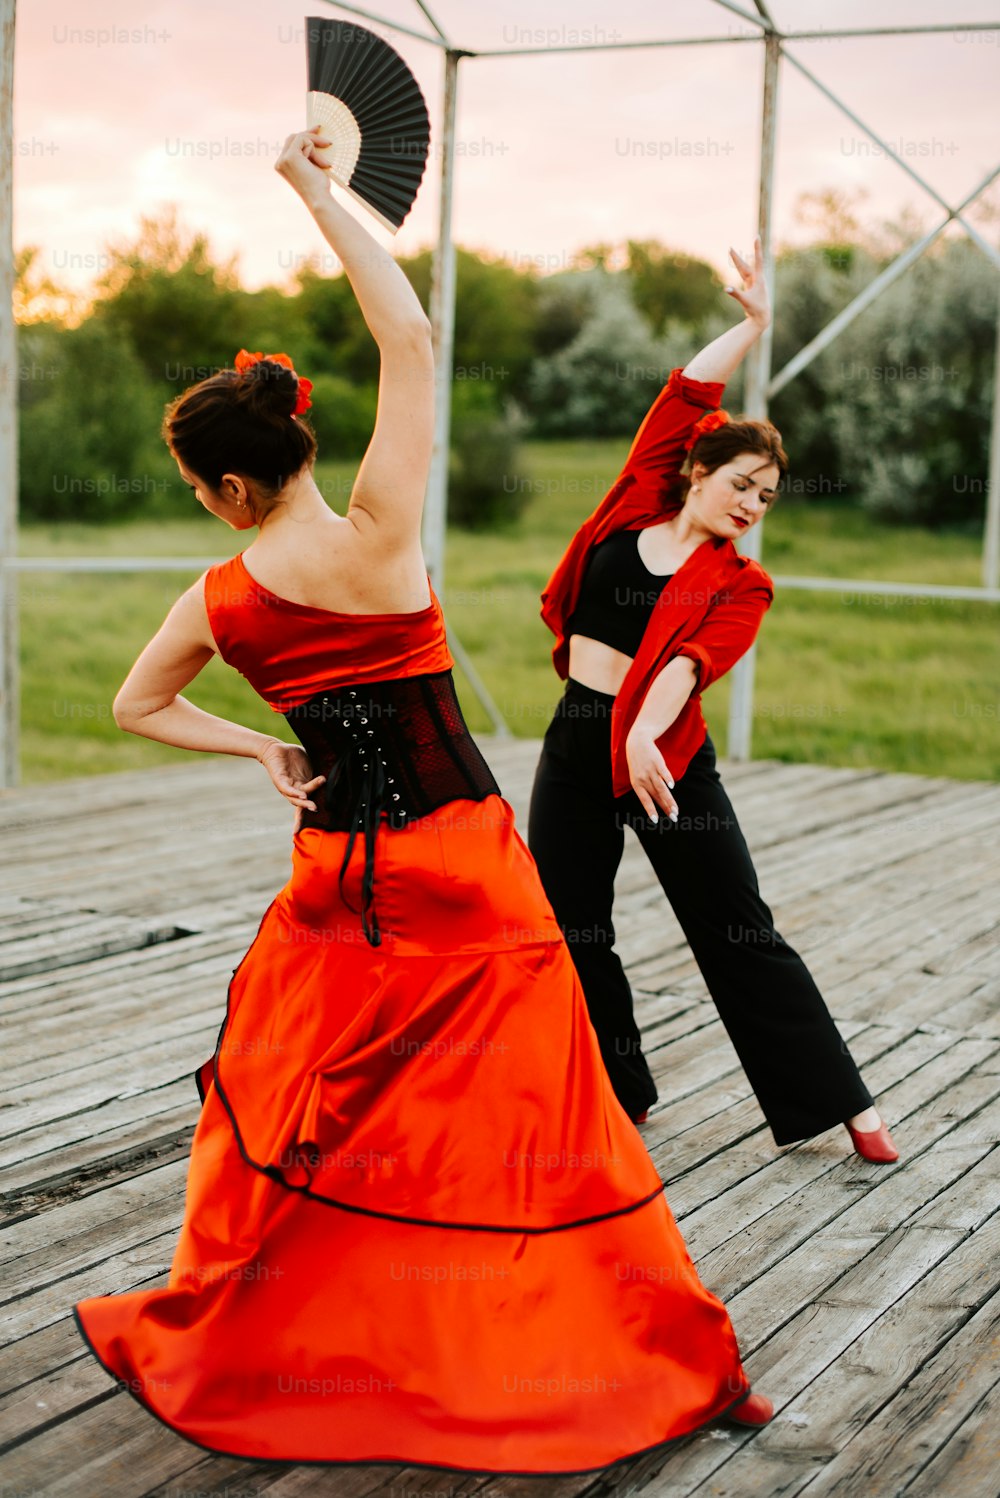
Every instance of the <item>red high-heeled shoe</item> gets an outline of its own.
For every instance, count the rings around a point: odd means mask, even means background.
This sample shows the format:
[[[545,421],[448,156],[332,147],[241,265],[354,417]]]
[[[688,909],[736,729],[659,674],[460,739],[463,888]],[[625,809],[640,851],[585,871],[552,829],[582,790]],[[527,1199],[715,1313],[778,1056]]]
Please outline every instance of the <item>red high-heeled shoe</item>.
[[[857,1130],[849,1123],[845,1124],[858,1154],[866,1160],[875,1163],[893,1163],[899,1159],[898,1151],[887,1127],[883,1120],[876,1130]]]
[[[636,1124],[638,1124],[646,1122],[648,1118],[648,1109],[645,1110],[632,1121]]]
[[[727,1411],[723,1418],[736,1424],[752,1427],[760,1427],[770,1422],[774,1415],[774,1407],[772,1401],[762,1394],[751,1393],[744,1400]]]

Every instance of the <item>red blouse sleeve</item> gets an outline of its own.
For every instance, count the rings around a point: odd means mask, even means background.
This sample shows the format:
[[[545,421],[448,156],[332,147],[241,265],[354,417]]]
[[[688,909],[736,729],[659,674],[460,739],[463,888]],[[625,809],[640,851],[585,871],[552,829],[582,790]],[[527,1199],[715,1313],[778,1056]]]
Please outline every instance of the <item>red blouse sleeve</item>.
[[[704,382],[687,377],[680,367],[674,369],[638,429],[621,474],[633,474],[637,480],[652,479],[659,483],[679,472],[687,456],[685,444],[695,423],[709,410],[719,409],[725,388],[722,382]]]
[[[722,599],[713,606],[698,629],[687,639],[670,652],[670,659],[680,655],[690,657],[698,664],[698,678],[695,690],[700,694],[731,669],[753,644],[764,616],[773,599],[773,587],[762,568],[759,576],[750,586],[731,597]]]

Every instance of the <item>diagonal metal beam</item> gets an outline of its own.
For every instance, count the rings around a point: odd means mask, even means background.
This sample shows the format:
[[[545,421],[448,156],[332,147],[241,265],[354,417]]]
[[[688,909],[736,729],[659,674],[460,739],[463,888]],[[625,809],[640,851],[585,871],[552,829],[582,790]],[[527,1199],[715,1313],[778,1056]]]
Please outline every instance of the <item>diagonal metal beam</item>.
[[[761,20],[760,16],[753,14],[731,0],[714,0],[715,3],[745,20],[762,28],[762,32],[768,28],[765,22]]]
[[[781,389],[805,367],[890,284],[910,266],[930,245],[956,215],[950,213],[935,228],[897,257],[776,374],[770,381],[767,394],[773,395]],[[959,206],[964,207],[989,186],[1000,173],[999,165],[989,175]]]
[[[447,45],[440,37],[418,31],[397,21],[388,18],[356,4],[344,3],[344,0],[323,0],[323,3],[329,4],[336,8],[376,21],[385,26],[415,38],[443,48]]]
[[[808,69],[791,54],[785,51],[787,60],[884,152],[889,157],[893,160],[952,217],[958,220],[966,231],[1000,269],[1000,253],[939,194],[921,175]]]
[[[427,4],[422,0],[415,0],[415,2],[446,47],[450,47],[450,43],[444,31],[431,12]]]
[[[769,12],[768,8],[764,0],[754,0],[759,15],[764,22],[769,32],[776,34],[778,30],[777,26]]]

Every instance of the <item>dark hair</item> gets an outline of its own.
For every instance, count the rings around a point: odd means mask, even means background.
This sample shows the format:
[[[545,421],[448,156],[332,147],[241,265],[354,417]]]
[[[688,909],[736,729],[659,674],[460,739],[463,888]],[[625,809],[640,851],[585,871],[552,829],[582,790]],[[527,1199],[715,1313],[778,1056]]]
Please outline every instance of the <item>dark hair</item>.
[[[218,493],[224,473],[234,472],[253,480],[256,513],[278,494],[291,477],[316,457],[316,435],[301,415],[292,417],[298,394],[298,378],[293,371],[266,357],[241,372],[228,367],[181,392],[166,408],[161,433],[171,451],[189,471]]]
[[[781,434],[769,420],[760,420],[742,416],[733,419],[701,435],[693,445],[679,482],[681,502],[685,501],[690,483],[690,473],[695,463],[701,463],[709,474],[742,454],[750,452],[765,458],[779,468],[779,483],[788,473],[789,461],[782,444]]]

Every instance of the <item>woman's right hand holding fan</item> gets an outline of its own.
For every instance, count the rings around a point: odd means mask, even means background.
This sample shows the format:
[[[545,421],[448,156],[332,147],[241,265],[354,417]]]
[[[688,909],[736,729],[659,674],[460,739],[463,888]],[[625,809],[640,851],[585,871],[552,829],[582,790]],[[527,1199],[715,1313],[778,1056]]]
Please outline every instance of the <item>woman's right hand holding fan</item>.
[[[330,194],[330,176],[327,168],[320,165],[312,156],[313,148],[325,148],[333,143],[323,135],[321,126],[317,125],[308,130],[295,133],[287,137],[281,152],[275,164],[275,170],[288,181],[303,198],[307,201],[318,192]]]

